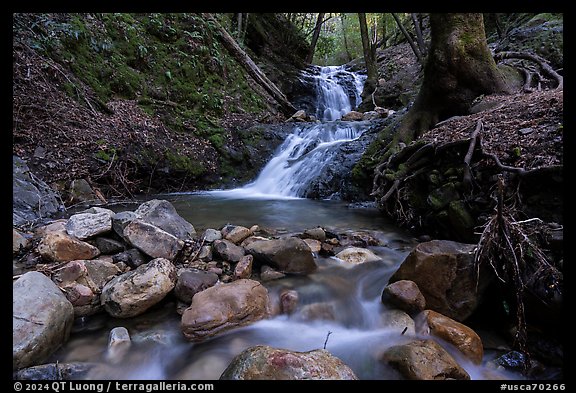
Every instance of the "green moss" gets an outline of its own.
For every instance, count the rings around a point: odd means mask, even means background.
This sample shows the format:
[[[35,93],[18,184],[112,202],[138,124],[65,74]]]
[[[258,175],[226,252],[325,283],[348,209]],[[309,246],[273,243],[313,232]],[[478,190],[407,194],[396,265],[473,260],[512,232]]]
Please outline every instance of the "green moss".
[[[178,171],[185,172],[193,177],[197,177],[205,173],[206,170],[201,162],[192,159],[186,155],[182,154],[178,152],[173,152],[169,150],[165,151],[165,156],[169,163],[172,169]]]

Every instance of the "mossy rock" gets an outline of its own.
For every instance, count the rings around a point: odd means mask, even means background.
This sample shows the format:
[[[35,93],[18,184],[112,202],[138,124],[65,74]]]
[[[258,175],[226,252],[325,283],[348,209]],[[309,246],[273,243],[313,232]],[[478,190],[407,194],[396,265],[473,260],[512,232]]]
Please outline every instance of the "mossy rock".
[[[475,222],[468,210],[465,204],[462,200],[457,200],[449,203],[447,211],[449,220],[452,226],[454,233],[459,235],[460,239],[464,239],[471,235],[474,227],[475,226]]]
[[[454,183],[451,182],[446,184],[441,187],[435,189],[428,195],[427,202],[432,209],[436,211],[442,209],[452,202],[460,198],[460,194],[458,192]]]

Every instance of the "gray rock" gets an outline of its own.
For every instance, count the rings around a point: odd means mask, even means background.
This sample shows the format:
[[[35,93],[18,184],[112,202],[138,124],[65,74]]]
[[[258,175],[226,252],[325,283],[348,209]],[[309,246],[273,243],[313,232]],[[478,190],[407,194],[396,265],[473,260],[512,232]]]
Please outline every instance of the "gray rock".
[[[274,348],[269,346],[261,345],[247,349],[234,358],[221,376],[219,380],[354,380],[358,379],[352,370],[339,359],[323,349],[319,349],[307,352],[299,352]]]
[[[37,272],[28,272],[13,283],[13,370],[27,367],[43,362],[68,339],[73,322],[74,314],[73,306],[55,284],[46,276]]]
[[[305,230],[304,233],[304,237],[307,238],[317,240],[321,242],[325,241],[326,239],[326,233],[323,228],[317,227],[319,228],[314,228]]]
[[[341,120],[344,121],[359,121],[363,120],[363,113],[355,111],[351,111],[342,116]]]
[[[106,311],[111,315],[118,318],[126,318],[135,316],[141,314],[154,305],[161,301],[175,286],[177,273],[175,267],[169,260],[161,258],[157,258],[144,265],[140,266],[136,270],[128,272],[116,277],[107,283],[102,290],[101,299],[101,303]]]
[[[418,244],[412,252],[408,255],[399,268],[389,280],[390,284],[400,280],[410,280],[416,283],[426,301],[426,307],[461,322],[471,315],[478,305],[488,283],[481,271],[480,280],[477,289],[476,272],[474,265],[474,254],[476,245],[442,240],[435,240]]]
[[[153,258],[165,258],[170,260],[174,259],[177,254],[184,246],[184,242],[171,234],[154,225],[142,221],[138,219],[130,222],[124,229],[124,235],[129,243],[143,252]]]
[[[144,203],[139,206],[135,213],[141,221],[155,226],[169,233],[179,239],[185,240],[190,238],[197,233],[196,232],[192,224],[191,224],[179,215],[171,203],[165,200],[158,200],[154,199]]]
[[[178,270],[177,281],[174,290],[176,297],[183,302],[190,304],[194,295],[216,284],[218,280],[218,275],[210,272],[200,271],[194,271],[185,268]]]
[[[382,117],[380,113],[376,111],[369,111],[363,113],[362,120],[373,120]],[[387,115],[387,112],[386,113]]]
[[[113,263],[117,264],[119,263],[123,263],[132,268],[136,268],[148,262],[148,259],[137,249],[132,249],[119,253],[113,256]]]
[[[13,156],[13,192],[12,196],[13,218],[13,226],[23,225],[29,222],[38,220],[42,218],[47,218],[60,211],[64,208],[60,201],[58,193],[53,190],[43,181],[34,176],[25,162],[17,156]]]
[[[102,203],[92,188],[89,184],[85,179],[73,179],[70,185],[69,194],[70,204],[89,203]]]
[[[112,218],[112,225],[114,232],[120,236],[120,237],[125,239],[124,232],[124,228],[132,221],[139,217],[133,212],[129,211],[120,212],[115,214]]]
[[[97,214],[102,213],[107,213],[110,217],[112,219],[116,213],[110,209],[94,206],[80,212],[81,213]]]
[[[407,335],[415,335],[415,322],[408,314],[403,311],[394,309],[386,311],[381,314],[380,319],[382,326],[388,329],[397,331],[398,334]]]
[[[408,280],[401,280],[390,284],[384,288],[382,295],[382,303],[388,303],[404,311],[411,313],[419,312],[424,310],[426,306],[426,301],[415,282]]]
[[[100,250],[101,254],[109,255],[114,254],[121,252],[125,250],[124,244],[116,240],[104,237],[97,237],[95,240],[95,246]]]
[[[208,262],[212,261],[213,257],[212,248],[211,246],[202,246],[198,253],[197,257],[196,258],[201,261],[204,262]]]
[[[312,252],[306,243],[301,239],[294,237],[290,237],[285,239],[262,241],[255,241],[251,243],[246,247],[246,251],[254,256],[255,260],[262,264],[266,264],[277,268],[280,272],[298,274],[308,274],[314,272],[317,268]]]
[[[66,230],[69,235],[82,240],[98,235],[109,232],[112,228],[112,223],[110,215],[106,212],[96,213],[97,214],[85,213],[72,215],[68,220],[66,226]]]
[[[211,287],[196,294],[192,299],[192,303],[182,316],[181,327],[184,335],[188,340],[198,342],[232,329],[247,325],[267,317],[269,313],[267,305],[269,300],[267,289],[257,281],[246,279],[241,279],[233,282]]]
[[[25,236],[15,229],[13,229],[13,255],[15,255],[22,250],[23,250],[27,248],[29,244],[29,240]]]
[[[240,261],[245,254],[245,250],[241,247],[236,245],[228,240],[216,240],[213,244],[213,249],[217,255],[219,255],[223,260],[232,262],[236,262]]]
[[[112,363],[116,364],[123,360],[131,345],[131,341],[130,336],[128,330],[124,327],[114,327],[110,332],[108,341],[108,345],[106,355],[106,359]]]
[[[206,229],[203,235],[203,238],[205,242],[211,243],[217,240],[223,239],[222,238],[222,234],[219,230],[208,228],[210,229]]]
[[[394,346],[387,349],[384,353],[381,360],[392,365],[406,378],[412,380],[445,380],[449,379],[464,380],[469,380],[470,376],[455,360],[448,352],[433,340],[417,340],[406,344]]]

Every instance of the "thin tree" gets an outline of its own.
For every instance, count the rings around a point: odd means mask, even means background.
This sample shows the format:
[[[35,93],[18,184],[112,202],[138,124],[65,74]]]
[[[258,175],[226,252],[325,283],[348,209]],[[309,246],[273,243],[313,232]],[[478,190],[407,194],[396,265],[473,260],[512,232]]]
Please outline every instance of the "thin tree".
[[[427,52],[426,49],[423,37],[422,30],[419,18],[417,13],[411,13],[411,17],[413,22],[415,32],[418,46],[421,53],[423,57],[425,57]]]
[[[319,13],[317,19],[314,30],[313,35],[311,40],[310,49],[306,60],[308,63],[312,63],[314,55],[317,42],[320,35],[322,25],[324,22],[324,17],[325,13]]]
[[[372,42],[369,37],[365,13],[358,13],[359,22],[365,63],[367,71],[367,76],[362,95],[364,97],[373,92],[377,85],[378,73],[376,61],[376,47]]]
[[[419,62],[422,64],[424,63],[424,58],[420,50],[416,44],[403,25],[397,14],[393,13],[392,14],[392,15],[402,33],[411,47]]]
[[[349,49],[348,44],[346,31],[345,22],[346,18],[346,14],[342,13],[340,14],[341,26],[341,27],[344,45],[344,47],[347,59],[347,62],[350,62],[352,60],[352,56]]]

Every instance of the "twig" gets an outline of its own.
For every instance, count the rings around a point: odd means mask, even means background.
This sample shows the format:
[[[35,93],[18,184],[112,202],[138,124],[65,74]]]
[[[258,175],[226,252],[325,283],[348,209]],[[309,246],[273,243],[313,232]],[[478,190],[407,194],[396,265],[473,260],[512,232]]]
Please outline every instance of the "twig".
[[[469,189],[471,188],[472,177],[470,168],[470,164],[476,144],[478,133],[483,129],[483,125],[481,121],[482,120],[478,120],[475,129],[472,134],[470,140],[470,145],[468,149],[467,153],[464,159],[465,168],[464,169],[463,182],[466,188]]]
[[[205,236],[204,238],[203,236],[202,241],[196,253],[193,258],[190,259],[190,262],[192,262],[196,259],[200,252],[203,246],[205,241]]]
[[[326,347],[329,337],[332,333],[331,331],[328,331],[324,344],[323,349],[326,349]]]

